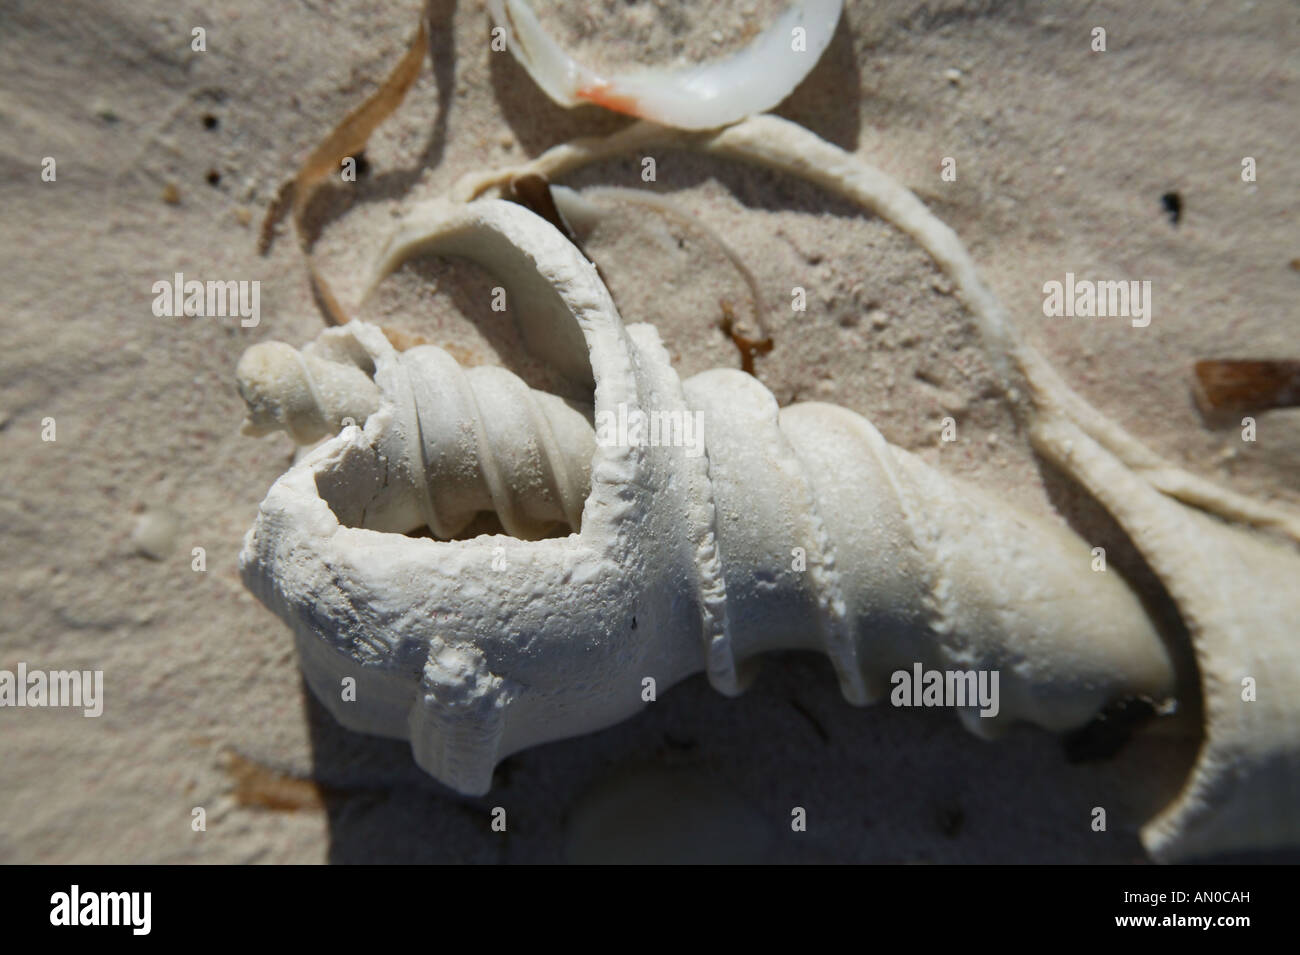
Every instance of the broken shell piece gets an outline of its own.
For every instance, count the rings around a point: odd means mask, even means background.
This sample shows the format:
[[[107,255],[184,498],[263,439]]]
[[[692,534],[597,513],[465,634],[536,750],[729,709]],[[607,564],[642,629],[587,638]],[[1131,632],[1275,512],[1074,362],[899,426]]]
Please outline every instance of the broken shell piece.
[[[716,128],[773,108],[786,98],[813,68],[831,40],[842,9],[842,0],[800,0],[746,47],[725,59],[680,70],[652,69],[606,76],[573,60],[541,26],[527,0],[487,0],[493,20],[506,31],[508,47],[533,80],[556,103],[570,108],[588,102],[664,125],[686,129]]]
[[[353,729],[410,739],[417,762],[439,779],[465,792],[485,792],[497,760],[524,747],[605,727],[642,708],[645,678],[665,688],[702,669],[723,693],[740,692],[754,656],[776,648],[820,649],[829,655],[848,699],[862,704],[888,696],[892,673],[921,664],[927,669],[991,670],[1001,675],[996,714],[968,705],[959,710],[968,727],[986,736],[1020,719],[1057,731],[1080,726],[1111,701],[1136,696],[1163,700],[1173,690],[1170,658],[1135,596],[1116,573],[1093,574],[1088,547],[1075,536],[939,475],[912,455],[888,445],[862,417],[831,405],[803,404],[780,410],[768,389],[738,370],[715,370],[681,382],[652,326],[624,327],[593,267],[544,220],[509,202],[455,213],[470,235],[499,229],[570,308],[567,318],[587,343],[596,419],[702,421],[705,454],[696,456],[679,442],[623,438],[584,449],[561,446],[569,462],[590,455],[590,487],[577,534],[532,542],[500,537],[440,541],[372,530],[400,525],[381,503],[402,461],[451,453],[482,472],[497,465],[493,455],[465,455],[466,407],[425,400],[381,331],[358,322],[344,328],[370,355],[382,399],[363,430],[349,428],[298,463],[272,487],[245,542],[240,562],[247,585],[294,629],[308,682],[337,719]],[[539,424],[523,402],[501,400],[492,411],[523,449]],[[442,437],[430,445],[408,422],[437,420]],[[337,691],[344,676],[358,681],[355,703]],[[446,481],[427,484],[428,497],[437,503]]]

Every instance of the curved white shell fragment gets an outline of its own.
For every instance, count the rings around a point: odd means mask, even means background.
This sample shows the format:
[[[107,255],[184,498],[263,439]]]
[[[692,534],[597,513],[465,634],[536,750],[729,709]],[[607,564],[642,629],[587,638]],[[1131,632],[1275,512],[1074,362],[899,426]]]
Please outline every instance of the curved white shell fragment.
[[[568,107],[591,103],[668,126],[689,129],[712,129],[770,109],[785,99],[813,68],[831,40],[842,10],[842,0],[803,0],[794,4],[743,50],[717,61],[679,70],[654,69],[604,76],[572,59],[541,26],[526,0],[487,0],[494,21],[506,30],[509,48],[534,81],[557,104]]]

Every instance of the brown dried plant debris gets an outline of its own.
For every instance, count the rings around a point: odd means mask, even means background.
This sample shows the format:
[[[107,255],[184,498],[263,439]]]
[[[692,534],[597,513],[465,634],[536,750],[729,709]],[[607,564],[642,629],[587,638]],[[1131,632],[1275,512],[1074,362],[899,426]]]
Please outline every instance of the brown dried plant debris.
[[[223,752],[223,767],[233,782],[233,795],[239,806],[282,811],[324,810],[327,799],[337,794],[312,779],[293,775],[258,762],[230,748]]]
[[[303,216],[312,196],[327,179],[338,171],[343,160],[361,154],[376,128],[397,109],[420,74],[428,46],[426,19],[421,15],[417,30],[405,54],[377,91],[344,118],[304,161],[294,178],[283,185],[267,212],[260,229],[258,251],[264,255],[273,243],[275,227],[287,211],[291,211],[291,219],[301,247],[305,255],[314,293],[330,324],[346,324],[348,317],[311,259],[311,243],[303,227]]]
[[[754,360],[756,356],[769,354],[774,346],[774,340],[770,336],[759,339],[746,337],[737,330],[737,321],[731,302],[724,300],[719,303],[724,315],[718,326],[732,341],[739,351],[743,371],[756,377]]]
[[[1197,402],[1208,412],[1232,411],[1261,411],[1300,405],[1300,360],[1248,360],[1229,359],[1200,361],[1195,364]]]

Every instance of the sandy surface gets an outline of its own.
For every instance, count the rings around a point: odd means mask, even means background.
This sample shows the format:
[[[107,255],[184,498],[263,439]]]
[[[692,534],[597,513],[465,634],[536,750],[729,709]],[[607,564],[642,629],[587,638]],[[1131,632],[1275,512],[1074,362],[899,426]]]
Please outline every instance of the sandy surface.
[[[299,250],[286,225],[266,257],[256,252],[257,225],[279,186],[336,122],[375,88],[404,51],[416,23],[417,3],[224,0],[220,3],[9,2],[0,13],[0,269],[0,668],[103,669],[105,714],[0,708],[0,861],[542,861],[640,852],[805,861],[1142,861],[1135,829],[1180,784],[1194,740],[1148,733],[1110,760],[1069,764],[1057,738],[1026,728],[992,745],[970,738],[950,715],[849,707],[822,657],[776,654],[747,696],[727,701],[695,677],[619,728],[512,756],[488,798],[463,799],[420,773],[404,744],[367,739],[338,728],[304,692],[287,630],[241,588],[235,558],[260,499],[293,455],[286,438],[243,439],[232,369],[246,346],[273,338],[301,345],[322,327]],[[1245,493],[1300,503],[1300,412],[1263,414],[1257,443],[1202,422],[1189,397],[1191,362],[1204,357],[1297,356],[1300,165],[1300,10],[1292,3],[850,2],[829,51],[779,112],[877,164],[918,192],[963,238],[1020,327],[1088,399],[1170,460]],[[723,162],[665,151],[655,187],[724,235],[760,279],[775,349],[757,368],[782,403],[817,397],[862,412],[895,444],[1106,543],[1118,565],[1142,579],[1108,521],[1032,455],[997,393],[968,316],[929,260],[901,234],[800,182]],[[353,313],[463,349],[476,361],[527,365],[489,305],[486,277],[458,263],[415,261],[357,308],[368,266],[399,212],[472,170],[508,165],[574,136],[620,129],[622,117],[552,106],[510,57],[488,49],[488,16],[479,3],[433,0],[433,63],[367,148],[367,174],[318,201],[320,267]],[[721,300],[746,303],[743,281],[701,231],[634,210],[605,224],[590,244],[626,320],[655,322],[684,374],[738,361],[717,325]],[[683,63],[735,49],[781,4],[727,0],[674,12],[672,4],[594,0],[542,14],[563,42],[596,62]],[[1042,285],[1067,273],[1153,281],[1152,325],[1043,317]],[[261,325],[243,329],[236,318],[155,318],[151,285],[178,272],[189,278],[261,281]],[[174,515],[178,530],[161,560],[142,555],[131,536],[144,513]],[[640,186],[632,157],[587,169],[569,185]],[[783,307],[796,284],[810,291],[805,314]],[[939,421],[954,415],[961,440],[940,445]],[[1160,207],[1169,190],[1184,201],[1177,226]],[[508,808],[508,833],[490,831],[491,807]],[[1108,808],[1108,832],[1089,830],[1091,807]],[[808,832],[790,832],[793,806],[807,808]],[[1258,183],[1241,182],[1242,157],[1257,158]],[[1107,29],[1107,53],[1089,50],[1092,27]],[[957,160],[957,182],[940,181],[942,157]],[[207,29],[207,52],[190,51],[193,27]],[[45,156],[56,158],[57,180],[40,179]],[[194,807],[206,810],[207,831],[192,831]],[[42,442],[43,419],[55,419],[57,440]],[[194,547],[206,551],[206,571],[192,570]]]

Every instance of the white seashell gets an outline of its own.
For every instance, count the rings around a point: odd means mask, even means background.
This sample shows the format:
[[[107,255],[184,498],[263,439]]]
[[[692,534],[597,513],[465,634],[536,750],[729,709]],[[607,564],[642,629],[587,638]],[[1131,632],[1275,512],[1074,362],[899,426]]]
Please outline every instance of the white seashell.
[[[526,0],[487,0],[493,20],[506,31],[508,47],[536,84],[556,103],[568,108],[590,102],[664,125],[688,129],[716,128],[773,108],[786,98],[813,68],[831,40],[842,9],[842,0],[800,0],[744,49],[725,59],[681,70],[648,70],[605,76],[575,61],[544,31]],[[795,40],[797,30],[803,31],[800,43]]]
[[[1134,595],[1116,573],[1091,574],[1089,548],[1072,534],[941,476],[912,455],[888,445],[864,419],[839,407],[810,403],[781,409],[759,381],[736,370],[715,370],[680,382],[652,326],[623,326],[593,267],[545,221],[514,204],[486,201],[455,210],[441,222],[423,208],[384,258],[386,270],[409,248],[493,248],[487,233],[510,236],[518,261],[533,262],[587,341],[596,420],[622,413],[701,414],[708,455],[693,457],[686,448],[635,442],[576,446],[563,437],[554,446],[573,468],[590,460],[590,487],[577,534],[532,542],[494,536],[446,542],[401,536],[423,519],[406,501],[420,480],[412,459],[427,464],[426,492],[437,512],[446,486],[456,497],[467,483],[481,482],[513,449],[481,438],[489,426],[527,448],[542,428],[531,401],[517,395],[476,417],[473,406],[416,386],[426,368],[447,376],[450,369],[407,362],[375,327],[355,322],[343,328],[368,354],[382,398],[364,425],[323,444],[278,481],[265,499],[240,557],[246,584],[295,630],[307,680],[338,720],[355,729],[410,739],[417,762],[439,779],[465,792],[486,792],[497,760],[527,746],[602,728],[640,709],[647,677],[664,689],[700,669],[725,694],[742,690],[752,656],[777,648],[821,649],[831,657],[847,699],[862,704],[888,696],[891,674],[921,664],[926,669],[995,670],[1001,675],[998,712],[985,718],[972,706],[959,711],[968,727],[986,736],[1019,719],[1055,730],[1078,727],[1109,702],[1136,696],[1162,700],[1173,690],[1170,657]],[[510,507],[525,510],[548,489],[539,482],[506,491]],[[338,692],[345,676],[358,681],[355,703]],[[430,441],[427,425],[435,421],[442,437]]]

